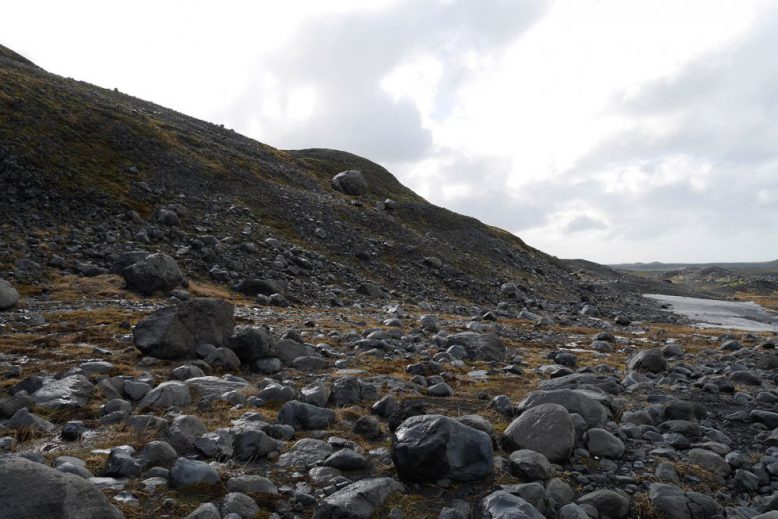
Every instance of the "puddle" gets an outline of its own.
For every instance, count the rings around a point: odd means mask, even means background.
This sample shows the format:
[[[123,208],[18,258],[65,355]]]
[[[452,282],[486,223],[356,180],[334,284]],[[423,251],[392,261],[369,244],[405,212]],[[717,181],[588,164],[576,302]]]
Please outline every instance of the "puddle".
[[[743,302],[715,300],[655,294],[644,294],[645,297],[670,305],[671,311],[697,321],[696,325],[702,328],[723,328],[757,332],[778,332],[778,313],[768,310],[753,302]]]

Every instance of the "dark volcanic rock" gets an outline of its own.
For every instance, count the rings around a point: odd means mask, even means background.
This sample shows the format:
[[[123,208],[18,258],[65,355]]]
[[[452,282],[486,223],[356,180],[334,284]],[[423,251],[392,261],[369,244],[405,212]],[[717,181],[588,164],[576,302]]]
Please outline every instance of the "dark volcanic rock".
[[[357,170],[348,170],[337,174],[332,179],[331,183],[333,188],[346,194],[357,196],[364,194],[366,192],[368,185],[362,173]]]
[[[493,361],[504,361],[507,350],[501,340],[495,334],[481,334],[473,332],[463,332],[448,337],[447,346],[459,345],[463,346],[472,360]]]
[[[9,282],[3,279],[0,279],[0,310],[6,310],[15,306],[19,299],[19,293]]]
[[[37,519],[118,519],[124,516],[110,504],[105,496],[93,485],[83,478],[58,471],[41,464],[18,457],[0,458],[0,517],[14,518],[33,517]]]
[[[167,292],[173,289],[183,281],[184,277],[176,261],[171,257],[163,253],[156,253],[147,256],[123,269],[122,274],[127,284],[127,288],[144,295],[149,295],[158,291]]]
[[[483,479],[491,475],[494,464],[491,439],[488,434],[466,426],[450,418],[439,415],[423,415],[409,418],[402,423],[392,436],[392,459],[402,480],[424,482],[434,482],[443,478],[455,481],[471,481]]]
[[[191,358],[195,357],[195,348],[198,344],[207,343],[222,347],[234,331],[233,305],[226,301],[210,298],[195,298],[190,301],[158,310],[139,323],[133,330],[133,343],[145,355],[166,359]]]
[[[347,486],[324,499],[323,503],[318,507],[314,515],[314,519],[370,519],[392,493],[404,491],[403,485],[390,478],[375,478],[362,480]]]

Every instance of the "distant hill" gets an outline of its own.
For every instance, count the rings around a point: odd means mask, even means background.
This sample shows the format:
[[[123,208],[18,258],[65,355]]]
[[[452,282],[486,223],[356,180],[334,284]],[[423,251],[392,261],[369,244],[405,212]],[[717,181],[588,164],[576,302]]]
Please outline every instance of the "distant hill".
[[[738,262],[732,263],[722,262],[700,263],[663,263],[659,262],[643,263],[613,264],[609,266],[615,269],[637,271],[663,271],[663,272],[687,269],[700,269],[715,268],[735,271],[758,272],[773,272],[778,273],[778,260],[766,262]]]

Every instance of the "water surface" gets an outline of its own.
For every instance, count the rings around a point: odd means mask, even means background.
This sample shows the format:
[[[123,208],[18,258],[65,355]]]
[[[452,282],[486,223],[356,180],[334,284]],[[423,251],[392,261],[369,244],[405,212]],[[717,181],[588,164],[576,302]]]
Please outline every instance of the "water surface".
[[[778,313],[768,310],[753,302],[743,302],[715,300],[656,294],[644,294],[645,297],[670,305],[673,312],[687,317],[697,322],[697,326],[705,328],[726,328],[758,332],[774,331],[778,332]]]

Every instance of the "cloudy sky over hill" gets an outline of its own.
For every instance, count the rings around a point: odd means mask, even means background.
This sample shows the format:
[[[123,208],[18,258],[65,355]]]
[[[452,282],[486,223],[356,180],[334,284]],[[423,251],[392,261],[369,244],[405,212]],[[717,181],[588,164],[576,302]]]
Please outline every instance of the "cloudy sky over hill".
[[[766,1],[729,0],[579,0],[539,1],[475,0],[319,1],[278,2],[53,2],[28,1],[9,3],[0,22],[1,42],[50,71],[126,92],[226,126],[280,148],[323,147],[345,149],[380,162],[428,200],[514,232],[534,246],[561,257],[582,257],[600,262],[764,260],[778,258],[778,59],[778,3]]]

